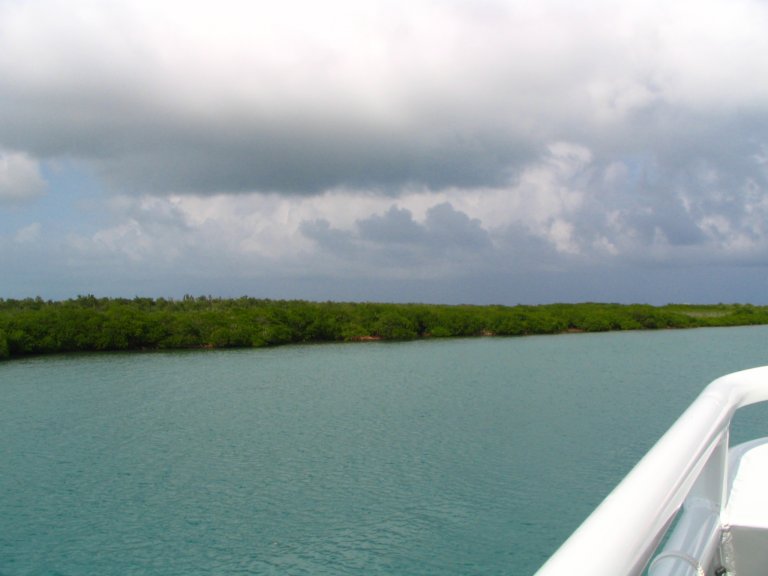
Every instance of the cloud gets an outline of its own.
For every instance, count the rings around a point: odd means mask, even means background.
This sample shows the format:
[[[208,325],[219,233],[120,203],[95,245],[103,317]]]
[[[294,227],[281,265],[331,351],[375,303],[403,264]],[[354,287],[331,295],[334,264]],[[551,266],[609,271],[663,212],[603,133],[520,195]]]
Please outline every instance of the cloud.
[[[689,180],[667,187],[656,162],[637,159],[603,165],[585,145],[557,142],[549,146],[546,155],[524,167],[516,180],[501,187],[451,188],[435,191],[416,188],[403,192],[397,199],[353,190],[340,190],[310,197],[255,193],[236,195],[117,196],[106,202],[113,222],[88,235],[72,231],[73,253],[108,259],[120,258],[154,267],[170,266],[190,270],[200,266],[235,270],[238,275],[332,272],[361,278],[370,274],[418,275],[512,268],[524,266],[530,271],[633,261],[638,264],[683,261],[694,262],[761,261],[767,245],[768,197],[760,157],[755,157],[753,174],[740,180],[701,163]]]
[[[20,152],[4,151],[0,148],[0,203],[16,203],[29,201],[41,195],[45,191],[46,183],[41,174],[38,163],[28,155]]]
[[[202,2],[0,0],[0,203],[14,209],[0,212],[0,253],[11,271],[4,278],[38,278],[46,270],[89,285],[150,286],[210,285],[213,292],[271,285],[274,289],[341,294],[333,280],[344,277],[346,292],[396,294],[398,282],[409,293],[505,301],[517,294],[556,294],[555,284],[582,294],[638,293],[648,278],[683,286],[685,278],[696,278],[695,292],[711,270],[768,265],[768,61],[758,56],[768,51],[768,4],[759,0],[668,3],[661,0],[616,2],[414,0]]]
[[[412,244],[419,243],[425,240],[427,231],[425,227],[415,222],[410,211],[393,205],[384,215],[374,214],[365,220],[358,221],[357,226],[363,239],[373,242],[404,244]]]
[[[491,245],[488,233],[482,226],[480,220],[468,217],[465,213],[455,210],[451,204],[446,202],[437,205],[429,209],[425,223],[425,227],[435,250],[456,249],[471,252],[481,251]]]
[[[14,241],[18,244],[24,244],[36,242],[40,238],[41,228],[40,223],[33,223],[18,230],[14,237]]]
[[[0,289],[23,296],[31,292],[60,298],[86,291],[117,295],[207,293],[226,295],[252,294],[276,298],[361,299],[504,303],[590,299],[657,301],[696,300],[687,293],[723,294],[724,286],[712,276],[716,272],[738,278],[765,265],[768,248],[761,227],[766,215],[762,192],[744,191],[755,203],[732,214],[705,211],[677,196],[675,202],[688,209],[688,223],[701,231],[696,243],[674,244],[661,232],[650,232],[650,239],[639,233],[637,219],[652,203],[617,211],[611,207],[617,200],[610,194],[588,201],[572,201],[570,189],[562,189],[547,202],[525,205],[533,176],[505,189],[449,190],[433,194],[415,191],[396,199],[372,195],[357,204],[357,192],[342,192],[310,197],[253,194],[233,196],[121,196],[107,201],[111,221],[89,233],[75,227],[61,232],[35,225],[21,228],[4,244],[0,234],[0,252],[7,268]],[[531,166],[531,172],[543,181],[569,183],[559,160]],[[612,166],[603,170],[586,162],[574,160],[593,183],[628,172]],[[686,284],[686,278],[696,278],[696,290]],[[730,292],[748,290],[736,282]],[[542,174],[548,165],[553,174]]]
[[[452,275],[461,270],[467,271],[467,267],[474,268],[473,262],[481,255],[487,256],[492,253],[493,248],[488,231],[483,228],[479,220],[469,218],[465,213],[458,211],[448,201],[430,207],[423,222],[416,221],[409,210],[392,205],[384,214],[373,214],[357,221],[352,229],[344,230],[332,227],[326,219],[303,222],[300,227],[302,234],[314,241],[321,257],[330,261],[342,261],[341,266],[357,275],[394,275],[401,278],[410,277],[432,277],[443,274]],[[339,263],[329,267],[339,270]]]
[[[95,173],[118,191],[141,194],[251,192],[317,193],[340,187],[363,188],[393,194],[414,183],[430,188],[499,186],[514,178],[553,141],[580,142],[606,161],[618,160],[642,146],[678,147],[694,131],[711,137],[720,132],[730,111],[765,118],[768,90],[761,81],[768,66],[753,55],[768,51],[765,29],[768,7],[757,0],[732,3],[711,0],[693,5],[660,2],[591,3],[578,7],[556,0],[535,3],[488,1],[477,3],[419,0],[415,2],[242,2],[102,2],[39,0],[0,3],[0,121],[4,127],[1,144],[43,158],[73,157],[88,161]],[[730,137],[743,142],[748,129],[743,126]]]
[[[306,221],[301,224],[300,229],[303,235],[310,239],[315,241],[322,250],[332,255],[336,258],[348,258],[355,255],[355,248],[353,235],[342,230],[332,228],[330,222],[324,219],[319,219],[312,221]]]

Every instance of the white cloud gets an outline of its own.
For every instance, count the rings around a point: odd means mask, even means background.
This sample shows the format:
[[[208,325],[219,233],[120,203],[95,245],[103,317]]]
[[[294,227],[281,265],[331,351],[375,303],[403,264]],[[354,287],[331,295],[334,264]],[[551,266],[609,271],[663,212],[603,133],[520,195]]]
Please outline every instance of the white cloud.
[[[28,225],[18,230],[14,237],[14,242],[18,244],[24,244],[33,243],[39,240],[41,231],[41,224],[36,222]]]
[[[46,183],[42,176],[38,162],[23,152],[4,151],[0,148],[0,202],[24,202],[40,196],[45,191]]]
[[[130,220],[123,224],[97,232],[92,239],[94,246],[104,252],[124,254],[132,260],[144,260],[148,255],[156,256],[160,239],[150,237],[146,235],[141,224],[134,220]]]
[[[709,110],[720,107],[745,106],[765,109],[768,96],[768,83],[764,80],[768,71],[768,64],[757,55],[768,52],[768,38],[762,33],[768,25],[768,11],[765,3],[758,0],[729,2],[717,0],[695,3],[668,3],[667,16],[659,26],[664,59],[659,65],[665,78],[668,97],[678,103]]]

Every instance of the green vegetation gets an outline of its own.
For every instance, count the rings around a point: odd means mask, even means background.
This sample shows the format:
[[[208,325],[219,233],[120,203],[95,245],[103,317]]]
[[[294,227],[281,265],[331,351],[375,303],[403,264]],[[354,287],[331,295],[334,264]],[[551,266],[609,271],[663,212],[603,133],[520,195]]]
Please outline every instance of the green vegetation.
[[[580,332],[768,324],[768,307],[735,304],[650,306],[589,303],[530,306],[459,306],[412,304],[349,303],[262,300],[244,297],[237,299],[185,296],[182,300],[144,298],[124,299],[97,298],[89,295],[58,302],[39,299],[0,300],[0,360],[28,355],[87,351],[152,350],[195,348],[261,347],[293,343],[380,340],[407,340],[432,337],[507,336]]]

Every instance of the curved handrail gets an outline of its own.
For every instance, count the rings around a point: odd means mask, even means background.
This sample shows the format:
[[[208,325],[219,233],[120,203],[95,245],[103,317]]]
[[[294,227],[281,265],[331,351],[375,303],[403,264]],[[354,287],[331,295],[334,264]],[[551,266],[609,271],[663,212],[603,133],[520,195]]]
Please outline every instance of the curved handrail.
[[[656,444],[559,549],[537,572],[535,576],[562,576],[574,574],[576,570],[593,575],[615,576],[641,574],[674,517],[718,447],[727,446],[727,437],[731,419],[735,411],[744,406],[768,400],[768,365],[730,374],[712,381]],[[716,472],[724,483],[727,473],[724,457]],[[715,502],[721,503],[719,495],[714,495]]]

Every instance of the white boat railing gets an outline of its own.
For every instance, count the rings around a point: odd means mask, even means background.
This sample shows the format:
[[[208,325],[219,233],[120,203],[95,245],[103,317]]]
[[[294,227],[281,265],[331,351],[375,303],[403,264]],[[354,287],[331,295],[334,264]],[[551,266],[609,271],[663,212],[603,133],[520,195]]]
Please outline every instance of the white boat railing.
[[[608,576],[637,575],[643,572],[684,502],[688,498],[685,515],[702,523],[700,534],[686,542],[668,543],[656,563],[662,568],[663,560],[673,558],[691,563],[694,574],[703,572],[701,567],[712,554],[713,530],[719,530],[718,519],[728,490],[728,435],[732,416],[740,407],[768,400],[768,366],[729,374],[714,381],[705,389],[667,432],[547,562],[541,567],[535,576],[563,576],[577,574]]]

